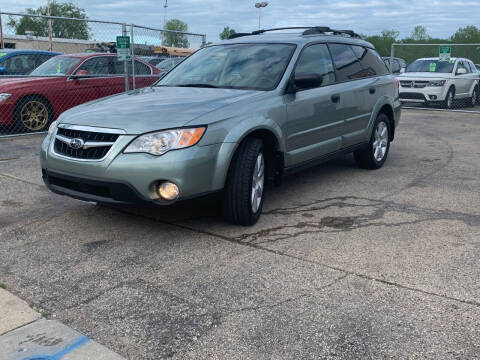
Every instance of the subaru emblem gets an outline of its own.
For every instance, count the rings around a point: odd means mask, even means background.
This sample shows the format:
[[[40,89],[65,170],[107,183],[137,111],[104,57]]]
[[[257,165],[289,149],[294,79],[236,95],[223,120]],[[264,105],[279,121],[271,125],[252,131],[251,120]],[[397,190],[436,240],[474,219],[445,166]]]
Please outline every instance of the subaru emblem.
[[[70,140],[69,146],[72,148],[77,150],[83,148],[83,147],[85,143],[83,139],[79,138],[74,138]]]

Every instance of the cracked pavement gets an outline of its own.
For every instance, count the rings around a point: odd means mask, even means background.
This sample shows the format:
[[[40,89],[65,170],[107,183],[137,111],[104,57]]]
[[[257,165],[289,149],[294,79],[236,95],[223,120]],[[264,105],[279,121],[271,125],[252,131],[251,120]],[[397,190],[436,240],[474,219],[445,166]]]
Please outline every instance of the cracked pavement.
[[[185,358],[248,359],[318,358],[339,359],[364,358],[475,359],[480,357],[480,114],[405,110],[387,162],[380,171],[357,170],[350,155],[289,177],[280,188],[269,188],[263,216],[256,226],[249,228],[230,226],[219,217],[215,199],[198,200],[165,208],[141,207],[99,207],[49,193],[42,184],[38,158],[39,136],[0,139],[0,278],[0,282],[39,311],[45,312],[129,359]]]

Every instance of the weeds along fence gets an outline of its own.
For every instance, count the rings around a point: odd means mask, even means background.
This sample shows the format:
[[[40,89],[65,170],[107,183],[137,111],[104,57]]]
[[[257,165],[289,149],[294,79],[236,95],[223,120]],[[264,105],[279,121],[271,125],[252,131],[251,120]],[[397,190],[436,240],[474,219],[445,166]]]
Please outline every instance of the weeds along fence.
[[[45,132],[51,123],[63,112],[75,106],[107,96],[151,86],[165,73],[192,53],[206,45],[206,35],[186,32],[172,31],[139,25],[119,22],[24,14],[8,12],[0,12],[0,137],[36,132]],[[130,46],[127,50],[117,49],[117,40],[119,36],[127,38]]]
[[[450,56],[443,61],[439,61],[440,48],[444,44],[414,44],[400,43],[391,45],[391,57],[386,61],[392,64],[392,70],[399,75],[400,87],[400,98],[406,107],[421,109],[436,109],[480,112],[480,44],[447,44],[451,51]],[[399,64],[408,64],[405,73],[400,74],[400,70],[405,71]]]

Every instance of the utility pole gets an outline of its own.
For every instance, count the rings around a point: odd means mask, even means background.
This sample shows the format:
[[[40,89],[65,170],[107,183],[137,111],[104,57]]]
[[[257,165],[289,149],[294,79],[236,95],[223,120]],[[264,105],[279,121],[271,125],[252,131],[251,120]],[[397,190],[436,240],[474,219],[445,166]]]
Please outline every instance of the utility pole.
[[[164,9],[164,14],[163,29],[165,30],[166,21],[167,17],[168,1],[169,0],[165,0]]]
[[[47,14],[49,18],[48,19],[48,26],[49,44],[49,51],[53,51],[52,30],[52,25],[50,15],[51,17],[50,0],[47,0]]]
[[[268,2],[259,2],[255,4],[255,7],[259,9],[259,30],[261,30],[261,18],[262,8],[268,6]]]
[[[2,18],[1,9],[0,10],[0,49],[3,49],[4,47],[3,30],[2,22]]]

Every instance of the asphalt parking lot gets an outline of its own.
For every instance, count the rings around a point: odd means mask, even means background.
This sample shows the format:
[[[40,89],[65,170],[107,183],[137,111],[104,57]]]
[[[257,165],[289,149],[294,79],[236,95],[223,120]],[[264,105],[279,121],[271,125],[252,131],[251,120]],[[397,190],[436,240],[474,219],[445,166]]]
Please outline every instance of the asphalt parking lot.
[[[375,172],[357,169],[350,155],[286,179],[283,187],[270,189],[261,221],[251,229],[229,225],[219,217],[214,201],[199,201],[168,208],[118,208],[100,207],[52,194],[42,184],[38,155],[41,136],[0,139],[0,282],[47,316],[61,321],[130,359],[182,358],[255,359],[381,358],[480,359],[480,114],[405,110],[385,167]]]

